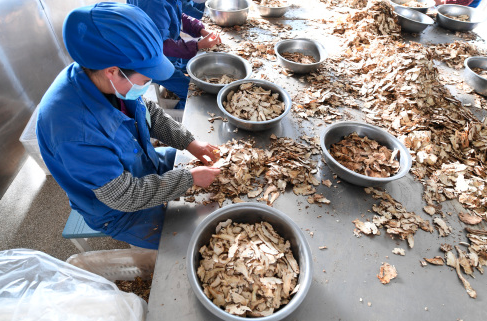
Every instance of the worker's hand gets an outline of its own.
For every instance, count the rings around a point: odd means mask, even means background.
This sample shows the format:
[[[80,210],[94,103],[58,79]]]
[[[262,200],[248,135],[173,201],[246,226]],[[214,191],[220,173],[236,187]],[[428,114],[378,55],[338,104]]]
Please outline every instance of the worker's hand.
[[[218,168],[208,167],[204,166],[200,166],[192,169],[190,171],[192,175],[194,184],[195,185],[205,188],[211,185],[211,184],[216,178],[220,173],[220,169]]]
[[[208,33],[204,38],[198,41],[198,50],[211,48],[216,45],[221,43],[221,39],[219,34],[215,33],[211,32],[213,33]]]
[[[208,35],[212,33],[212,32],[205,29],[201,29],[200,34],[202,37],[206,37]]]
[[[210,161],[203,156],[206,156],[213,162],[217,161],[217,155],[216,157],[215,152],[219,148],[215,146],[205,142],[202,142],[195,140],[190,143],[186,149],[193,155],[201,161],[205,165],[210,165]]]

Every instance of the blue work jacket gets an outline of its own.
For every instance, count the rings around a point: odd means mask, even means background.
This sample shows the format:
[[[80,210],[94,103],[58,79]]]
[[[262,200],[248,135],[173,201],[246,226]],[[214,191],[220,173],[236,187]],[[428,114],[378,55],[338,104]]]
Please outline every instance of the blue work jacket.
[[[182,4],[180,0],[127,0],[127,3],[137,6],[145,12],[153,21],[159,30],[164,41],[168,39],[178,40],[180,39],[180,35],[182,20]]]
[[[104,226],[106,234],[114,234],[113,231],[106,231],[107,223],[114,222],[111,226],[123,225],[124,213],[109,207],[98,200],[93,191],[118,177],[126,170],[138,178],[151,174],[163,174],[162,165],[150,141],[149,127],[150,117],[142,99],[124,101],[129,112],[134,118],[129,117],[112,106],[108,100],[93,83],[77,63],[72,63],[59,74],[45,94],[40,103],[36,131],[41,154],[46,165],[55,179],[68,195],[71,207],[81,213],[90,227],[100,231]],[[163,204],[143,211],[157,211],[162,213]]]

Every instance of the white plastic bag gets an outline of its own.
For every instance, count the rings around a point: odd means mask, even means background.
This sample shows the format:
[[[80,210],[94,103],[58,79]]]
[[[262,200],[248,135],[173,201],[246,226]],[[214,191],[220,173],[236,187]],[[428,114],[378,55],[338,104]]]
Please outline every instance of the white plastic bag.
[[[120,291],[115,284],[102,277],[54,258],[42,252],[26,249],[13,249],[0,252],[0,321],[9,320],[30,320],[91,321],[95,320],[104,321],[137,321],[144,320],[147,309],[146,302],[134,294]]]

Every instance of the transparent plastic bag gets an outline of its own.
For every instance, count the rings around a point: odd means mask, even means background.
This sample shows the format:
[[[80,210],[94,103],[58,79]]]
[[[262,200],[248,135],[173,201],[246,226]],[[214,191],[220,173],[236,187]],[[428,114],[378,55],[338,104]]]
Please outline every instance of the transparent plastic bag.
[[[114,283],[102,277],[54,258],[42,252],[26,249],[13,249],[0,252],[0,321],[9,320],[34,320],[91,321],[95,320],[106,321],[135,321],[144,320],[147,309],[146,302],[134,294],[120,291]]]

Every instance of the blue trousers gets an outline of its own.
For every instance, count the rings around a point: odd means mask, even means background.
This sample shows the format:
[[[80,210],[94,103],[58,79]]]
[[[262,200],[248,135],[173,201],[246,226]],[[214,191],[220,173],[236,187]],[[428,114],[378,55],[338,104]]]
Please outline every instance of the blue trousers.
[[[135,246],[151,249],[158,249],[162,230],[165,216],[165,205],[158,206],[134,212],[130,212],[124,213],[122,217],[114,224],[110,224],[102,231],[115,239],[126,242]],[[155,149],[160,159],[159,173],[161,174],[173,169],[176,152],[176,149],[168,147],[160,147]]]

